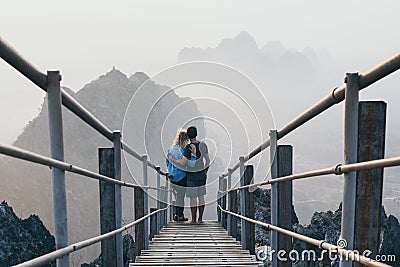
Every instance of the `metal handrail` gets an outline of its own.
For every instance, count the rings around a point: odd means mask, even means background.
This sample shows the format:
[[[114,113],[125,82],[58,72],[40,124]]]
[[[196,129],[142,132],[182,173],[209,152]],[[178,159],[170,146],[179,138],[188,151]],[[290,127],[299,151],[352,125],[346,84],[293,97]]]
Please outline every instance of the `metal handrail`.
[[[343,85],[334,89],[334,90],[318,102],[281,128],[277,133],[277,138],[278,140],[284,137],[299,127],[325,111],[334,105],[343,101],[345,96],[345,85]],[[361,73],[359,82],[361,90],[390,74],[400,69],[400,52],[391,57],[362,74]],[[247,155],[244,158],[246,162],[270,146],[270,139],[267,140],[255,148]],[[231,168],[231,172],[236,171],[239,167],[240,163],[238,162]],[[228,176],[228,172],[221,175],[224,177]]]
[[[27,78],[40,88],[45,91],[47,91],[47,75],[41,72],[21,55],[8,43],[0,36],[0,57]],[[111,141],[113,142],[112,131],[109,129],[87,110],[80,104],[71,96],[64,90],[60,90],[62,91],[62,104],[79,117],[84,121],[95,129],[101,134]]]
[[[53,167],[73,173],[78,174],[91,178],[122,186],[124,187],[149,189],[163,191],[170,191],[164,189],[151,186],[143,186],[114,179],[114,178],[102,175],[95,172],[90,171],[81,167],[75,166],[66,162],[57,160],[35,153],[19,148],[11,146],[0,144],[0,154],[6,155],[12,157],[46,166]]]
[[[0,57],[27,78],[39,87],[46,91],[47,76],[41,72],[29,62],[25,59],[7,42],[0,36]]]
[[[283,182],[291,180],[295,180],[320,176],[334,174],[339,175],[350,172],[354,171],[371,169],[389,167],[400,166],[400,157],[393,157],[384,159],[372,160],[359,163],[348,164],[344,165],[340,164],[334,166],[330,168],[321,169],[297,174],[294,174],[276,178],[261,182],[238,187],[229,189],[220,193],[226,193],[250,188],[260,186],[277,183]]]
[[[284,229],[274,225],[261,222],[241,215],[224,209],[219,205],[217,205],[218,209],[219,209],[223,212],[239,218],[260,226],[265,227],[269,230],[276,231],[286,235],[319,247],[320,248],[334,252],[344,257],[348,257],[350,259],[361,263],[367,266],[378,267],[390,267],[390,265],[375,261],[370,258],[360,255],[355,251],[351,250],[347,250],[339,247],[337,245],[333,245],[329,243],[324,240],[319,240],[297,233]]]
[[[38,154],[12,146],[4,145],[0,144],[0,154],[3,154],[12,157],[46,166],[53,167],[66,171],[73,173],[79,174],[93,179],[100,180],[114,184],[126,187],[134,188],[142,186],[139,185],[125,182],[106,176],[88,170],[65,162],[57,160]]]
[[[38,70],[35,66],[28,61],[21,55],[7,42],[0,36],[0,57],[27,78],[44,91],[47,92],[47,75]],[[77,101],[63,89],[61,89],[62,99],[62,104],[68,109],[102,135],[110,141],[113,142],[113,132]],[[121,148],[125,148],[129,154],[140,160],[141,156],[134,150],[125,143],[123,143]],[[148,162],[149,166],[156,170],[155,165],[149,161]],[[160,174],[165,175],[167,174],[160,170]]]
[[[161,211],[168,209],[169,205],[167,207],[160,209],[154,211],[144,216],[139,219],[132,222],[120,228],[104,234],[82,241],[78,242],[44,255],[17,265],[14,265],[14,267],[29,267],[40,266],[62,257],[68,255],[73,252],[84,248],[121,233],[126,230],[130,228]]]
[[[121,141],[121,148],[129,154],[135,158],[139,160],[142,160],[142,155],[141,155],[132,148],[127,144],[123,141]],[[147,165],[152,168],[157,172],[159,172],[161,175],[166,176],[168,175],[168,173],[163,171],[160,168],[158,171],[158,167],[160,166],[157,166],[151,162],[152,161],[147,160]]]

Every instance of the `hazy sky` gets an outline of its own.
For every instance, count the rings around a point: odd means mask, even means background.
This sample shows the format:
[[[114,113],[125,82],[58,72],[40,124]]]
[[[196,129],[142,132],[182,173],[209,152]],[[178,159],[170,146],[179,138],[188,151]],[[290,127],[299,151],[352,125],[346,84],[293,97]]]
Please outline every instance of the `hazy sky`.
[[[63,76],[63,84],[76,91],[114,66],[129,75],[137,71],[144,71],[151,75],[176,62],[176,56],[184,46],[214,47],[224,38],[230,38],[242,31],[248,31],[256,40],[260,47],[270,40],[280,40],[285,47],[300,49],[307,47],[327,50],[335,60],[346,63],[349,67],[372,66],[400,50],[400,38],[398,34],[400,26],[400,2],[395,0],[371,1],[322,1],[318,0],[306,1],[234,1],[230,0],[176,1],[166,0],[148,1],[15,1],[2,1],[0,11],[0,35],[5,39],[41,70],[60,69]],[[44,94],[24,78],[3,62],[0,65],[0,121],[2,128],[0,135],[0,143],[11,143],[29,120],[36,116]]]

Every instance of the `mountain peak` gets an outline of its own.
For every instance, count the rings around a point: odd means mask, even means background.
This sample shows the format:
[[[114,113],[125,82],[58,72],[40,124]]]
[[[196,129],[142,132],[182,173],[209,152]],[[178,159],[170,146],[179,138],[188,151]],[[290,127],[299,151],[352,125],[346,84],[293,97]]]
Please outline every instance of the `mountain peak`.
[[[232,38],[229,38],[223,39],[216,49],[221,50],[226,49],[230,50],[231,49],[235,49],[239,51],[249,51],[258,52],[259,50],[258,46],[253,36],[251,36],[248,32],[244,31],[243,31],[239,33],[239,34]]]
[[[254,42],[255,44],[255,40],[253,36],[251,36],[251,34],[246,31],[243,31],[238,34],[238,35],[233,38],[235,40],[237,40],[245,42]]]
[[[139,85],[143,84],[143,83],[149,79],[151,78],[146,74],[143,72],[136,72],[128,78],[130,79],[130,80]]]
[[[116,78],[121,79],[119,78],[124,78],[126,79],[127,77],[123,72],[117,69],[113,66],[113,67],[110,71],[105,74],[100,76],[99,78]]]
[[[266,55],[272,56],[276,58],[278,58],[285,53],[286,49],[285,48],[280,41],[269,41],[269,42],[265,44],[261,50]]]
[[[111,70],[106,73],[99,76],[98,79],[91,81],[90,83],[85,85],[82,89],[77,92],[81,94],[83,90],[84,91],[89,87],[110,87],[110,88],[115,86],[120,87],[125,87],[129,82],[127,75],[122,72],[114,67]]]

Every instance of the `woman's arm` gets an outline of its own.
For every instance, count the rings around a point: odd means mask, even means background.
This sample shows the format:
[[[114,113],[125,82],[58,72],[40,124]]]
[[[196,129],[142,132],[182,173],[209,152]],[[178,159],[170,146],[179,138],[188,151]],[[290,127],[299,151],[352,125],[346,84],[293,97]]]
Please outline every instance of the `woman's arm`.
[[[184,156],[183,155],[181,159],[174,159],[171,154],[169,157],[170,162],[171,162],[178,165],[185,166],[186,164],[191,167],[194,167],[196,159],[196,146],[192,144],[191,144],[189,149],[191,153],[191,155],[190,159],[189,159]]]

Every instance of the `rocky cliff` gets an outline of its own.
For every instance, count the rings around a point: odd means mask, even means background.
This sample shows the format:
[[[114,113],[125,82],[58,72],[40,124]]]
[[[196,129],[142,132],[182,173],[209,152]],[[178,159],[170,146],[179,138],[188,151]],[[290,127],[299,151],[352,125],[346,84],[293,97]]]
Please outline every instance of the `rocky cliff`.
[[[16,216],[12,208],[5,202],[0,203],[0,267],[6,267],[20,263],[45,254],[55,250],[55,239],[46,228],[40,218],[36,215],[31,215],[25,219],[21,219]],[[54,261],[52,263],[44,265],[46,267],[51,267],[56,266]]]
[[[6,267],[30,260],[40,256],[51,252],[55,250],[55,239],[46,228],[38,215],[31,215],[25,219],[21,219],[14,213],[13,208],[9,206],[5,201],[0,204],[0,267]],[[123,235],[123,259],[126,264],[134,260],[135,256],[134,248],[135,244],[132,236],[128,233]],[[97,259],[89,264],[83,264],[82,267],[92,267],[101,266],[101,254]],[[55,267],[56,265],[55,261],[48,264],[43,265],[43,267]]]

